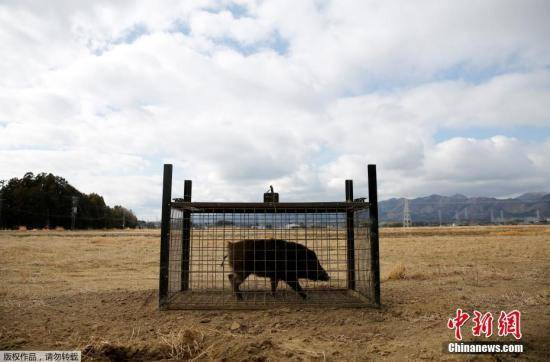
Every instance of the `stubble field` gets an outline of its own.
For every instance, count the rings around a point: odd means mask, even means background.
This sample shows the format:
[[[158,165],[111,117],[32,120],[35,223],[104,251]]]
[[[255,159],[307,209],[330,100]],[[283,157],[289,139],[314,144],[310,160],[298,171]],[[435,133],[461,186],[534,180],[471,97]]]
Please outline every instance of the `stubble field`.
[[[461,358],[492,359],[514,357],[510,355],[459,356],[442,353],[442,343],[452,341],[454,333],[445,326],[458,307],[470,313],[475,309],[498,316],[499,311],[521,310],[523,342],[526,352],[515,357],[535,360],[549,360],[550,353],[550,226],[496,226],[481,227],[381,229],[380,247],[382,308],[344,309],[280,308],[256,311],[158,311],[157,304],[159,234],[155,231],[89,231],[84,232],[26,231],[0,231],[0,350],[82,350],[86,359],[111,359],[156,360],[163,359],[288,360],[457,359]],[[463,327],[464,340],[472,340],[471,325]],[[489,340],[513,340],[512,336],[500,337],[494,335]]]

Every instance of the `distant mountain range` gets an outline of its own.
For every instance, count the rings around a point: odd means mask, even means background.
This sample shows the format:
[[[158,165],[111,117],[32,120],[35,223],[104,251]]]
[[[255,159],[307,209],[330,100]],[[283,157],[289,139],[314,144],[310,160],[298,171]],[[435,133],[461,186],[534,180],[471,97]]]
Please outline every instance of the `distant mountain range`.
[[[501,199],[486,197],[475,197],[469,198],[460,194],[449,196],[433,195],[408,200],[411,217],[413,224],[466,223],[493,223],[514,221],[535,222],[550,217],[550,193],[538,192],[524,194],[515,198]],[[405,198],[393,198],[379,202],[379,216],[381,222],[403,222]]]

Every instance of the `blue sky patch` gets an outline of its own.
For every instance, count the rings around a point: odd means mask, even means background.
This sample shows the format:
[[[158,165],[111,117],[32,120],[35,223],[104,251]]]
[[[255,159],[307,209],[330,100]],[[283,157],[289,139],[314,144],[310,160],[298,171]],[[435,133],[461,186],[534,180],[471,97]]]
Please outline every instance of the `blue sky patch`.
[[[284,56],[288,51],[289,45],[288,41],[281,36],[278,32],[274,32],[268,40],[247,44],[240,42],[234,38],[226,37],[219,39],[213,41],[219,44],[230,48],[242,54],[246,55],[250,55],[259,52],[268,48],[272,49],[280,55]]]
[[[126,44],[130,44],[142,36],[148,34],[148,30],[146,26],[143,24],[137,23],[139,24],[135,24],[124,32],[124,34],[120,38],[115,41],[115,44],[125,43]]]
[[[247,7],[239,4],[233,3],[229,3],[231,4],[228,4],[225,10],[230,11],[233,17],[239,19],[237,18],[247,17],[248,15],[248,11]]]

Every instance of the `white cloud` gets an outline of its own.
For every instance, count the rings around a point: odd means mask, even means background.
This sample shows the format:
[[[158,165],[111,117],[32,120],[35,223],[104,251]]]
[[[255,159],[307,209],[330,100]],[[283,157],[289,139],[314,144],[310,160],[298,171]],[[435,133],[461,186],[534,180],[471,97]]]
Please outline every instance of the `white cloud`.
[[[536,169],[526,153],[526,146],[517,140],[501,136],[495,136],[489,139],[482,140],[463,138],[454,138],[436,145],[432,152],[427,156],[425,164],[426,172],[430,175],[430,179],[450,179],[460,181],[507,180],[533,175]]]
[[[154,218],[159,211],[161,163],[174,162],[177,178],[174,190],[180,190],[183,178],[193,178],[195,198],[207,200],[258,200],[268,184],[275,184],[283,199],[342,199],[344,179],[355,178],[358,196],[366,191],[366,163],[378,163],[381,197],[417,195],[436,192],[502,195],[529,190],[548,189],[550,140],[498,136],[515,127],[536,127],[546,133],[550,127],[550,60],[548,3],[541,1],[512,2],[508,1],[439,3],[340,2],[238,1],[244,10],[236,13],[232,2],[97,2],[34,3],[29,1],[0,4],[0,73],[0,179],[23,175],[26,171],[49,171],[64,176],[84,191],[104,194],[108,203],[120,203],[135,209],[143,217]],[[437,141],[433,136],[443,127],[460,132],[473,127],[491,130],[493,137],[459,137]]]

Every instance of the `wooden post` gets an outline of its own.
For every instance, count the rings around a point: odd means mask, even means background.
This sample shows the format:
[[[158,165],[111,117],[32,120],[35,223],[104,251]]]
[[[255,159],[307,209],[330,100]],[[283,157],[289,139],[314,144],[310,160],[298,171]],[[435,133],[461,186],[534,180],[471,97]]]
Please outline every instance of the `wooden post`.
[[[181,258],[181,291],[189,290],[189,281],[190,259],[190,249],[191,223],[191,213],[188,209],[183,211],[182,232],[182,241]],[[192,194],[192,180],[184,180],[184,193],[183,202],[191,202]]]
[[[168,297],[168,283],[169,261],[170,228],[171,208],[172,169],[172,164],[164,164],[163,184],[162,201],[161,226],[160,260],[159,292],[159,309],[166,309]]]
[[[378,210],[377,187],[376,165],[370,164],[368,166],[368,180],[369,202],[370,232],[371,276],[371,282],[373,298],[376,305],[380,306],[380,277],[379,254],[379,239]]]
[[[355,291],[355,257],[354,224],[354,211],[347,211],[346,215],[347,235],[347,267],[348,271],[347,280],[347,288]],[[353,202],[353,180],[346,180],[345,182],[346,202]]]

